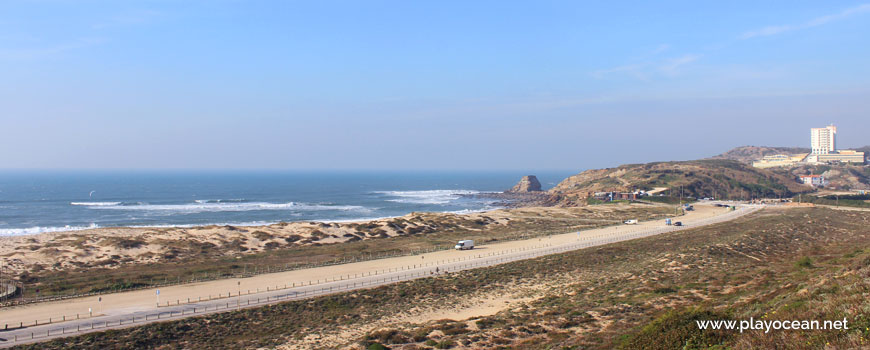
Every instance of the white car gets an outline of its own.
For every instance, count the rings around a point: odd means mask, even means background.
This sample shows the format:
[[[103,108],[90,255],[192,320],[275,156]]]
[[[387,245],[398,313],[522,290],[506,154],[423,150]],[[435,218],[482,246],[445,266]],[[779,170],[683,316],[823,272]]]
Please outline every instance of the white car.
[[[474,241],[472,240],[461,240],[455,245],[455,249],[460,250],[470,250],[474,248]]]

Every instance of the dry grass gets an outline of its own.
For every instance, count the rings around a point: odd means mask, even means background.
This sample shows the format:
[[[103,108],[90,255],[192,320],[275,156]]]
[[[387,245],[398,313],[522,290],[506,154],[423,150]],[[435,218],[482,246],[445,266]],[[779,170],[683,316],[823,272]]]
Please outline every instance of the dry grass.
[[[870,289],[870,217],[862,212],[844,212],[815,208],[767,211],[727,223],[508,264],[302,301],[287,302],[267,307],[180,320],[41,343],[20,348],[200,348],[204,349],[272,347],[279,346],[310,348],[363,348],[374,343],[384,343],[394,349],[437,348],[569,349],[654,348],[706,348],[711,345],[723,348],[821,348],[856,348],[865,344],[868,324],[866,294]],[[716,317],[749,318],[835,319],[845,317],[858,327],[843,333],[819,331],[784,332],[771,335],[699,332],[690,327],[692,320]],[[507,292],[524,292],[531,301],[514,304],[493,315],[466,320],[435,320],[411,323],[401,316],[418,313],[424,308],[449,309],[469,300],[490,295],[502,295]]]
[[[34,236],[6,240],[0,248],[8,265],[19,272],[19,280],[25,283],[26,298],[34,297],[37,289],[42,296],[120,290],[163,283],[219,278],[337,262],[369,259],[381,256],[401,255],[441,247],[451,247],[458,239],[474,239],[482,243],[510,240],[532,235],[604,226],[628,218],[648,219],[662,216],[671,210],[665,207],[646,205],[619,205],[582,208],[521,208],[463,215],[436,213],[414,213],[398,218],[346,223],[284,223],[266,226],[241,228],[232,226],[164,229],[148,228],[143,229],[119,228]]]

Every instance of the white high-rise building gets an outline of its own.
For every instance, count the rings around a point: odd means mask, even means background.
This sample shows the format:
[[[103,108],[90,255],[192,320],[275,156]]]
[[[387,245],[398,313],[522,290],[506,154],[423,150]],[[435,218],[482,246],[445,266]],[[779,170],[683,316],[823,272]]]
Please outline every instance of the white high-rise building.
[[[836,149],[835,139],[837,130],[834,125],[830,125],[824,128],[811,128],[811,146],[812,154],[828,154],[834,152]]]

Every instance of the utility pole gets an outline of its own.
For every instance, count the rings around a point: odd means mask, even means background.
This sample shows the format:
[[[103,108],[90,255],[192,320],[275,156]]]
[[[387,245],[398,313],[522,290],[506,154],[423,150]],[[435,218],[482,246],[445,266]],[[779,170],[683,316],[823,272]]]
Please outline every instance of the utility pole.
[[[680,215],[682,204],[682,197],[683,193],[682,186],[680,186],[680,194],[679,203],[677,207],[675,209],[675,215]]]

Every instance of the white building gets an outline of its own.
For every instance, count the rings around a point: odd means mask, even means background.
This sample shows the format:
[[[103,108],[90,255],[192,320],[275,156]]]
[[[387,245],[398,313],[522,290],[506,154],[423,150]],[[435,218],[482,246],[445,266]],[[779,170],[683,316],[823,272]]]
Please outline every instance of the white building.
[[[803,183],[809,185],[816,187],[823,187],[827,185],[825,178],[821,175],[801,175],[800,178]]]
[[[812,154],[828,154],[834,152],[836,149],[836,144],[835,139],[837,130],[834,125],[830,125],[824,128],[811,128],[811,144]]]

